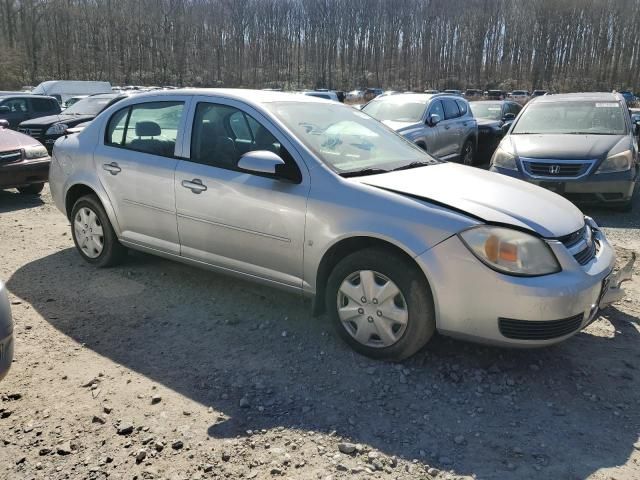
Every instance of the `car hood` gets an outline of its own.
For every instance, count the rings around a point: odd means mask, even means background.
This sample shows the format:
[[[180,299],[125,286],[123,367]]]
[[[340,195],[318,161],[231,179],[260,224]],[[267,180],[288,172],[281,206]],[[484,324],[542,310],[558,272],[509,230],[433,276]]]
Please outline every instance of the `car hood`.
[[[499,127],[503,126],[501,121],[488,118],[480,118],[476,117],[476,119],[478,127]]]
[[[27,135],[11,130],[3,128],[0,128],[0,151],[6,151],[15,150],[35,145],[40,145],[38,141]]]
[[[76,125],[80,123],[85,122],[94,118],[94,115],[67,115],[63,114],[40,117],[22,122],[20,123],[20,127],[25,127],[25,128],[41,126],[45,125],[48,126],[58,123],[64,123],[68,125]]]
[[[452,163],[440,164],[389,173],[353,178],[361,183],[446,206],[473,216],[487,223],[509,225],[533,231],[546,238],[555,238],[564,236],[579,230],[584,224],[584,217],[580,210],[566,199],[543,188],[503,175]]]
[[[569,134],[561,135],[554,134],[538,135],[512,135],[509,136],[515,154],[521,157],[552,159],[596,159],[604,157],[621,141],[628,141],[628,137],[624,135],[573,135]]]
[[[407,129],[415,127],[421,124],[419,123],[421,122],[407,122],[387,120],[383,120],[382,123],[383,123],[392,129],[396,131],[406,130]]]

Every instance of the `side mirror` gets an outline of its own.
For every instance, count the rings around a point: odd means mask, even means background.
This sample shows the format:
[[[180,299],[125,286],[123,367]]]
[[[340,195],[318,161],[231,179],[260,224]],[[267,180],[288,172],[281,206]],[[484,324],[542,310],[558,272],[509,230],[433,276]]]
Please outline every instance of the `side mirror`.
[[[238,162],[238,168],[250,173],[276,175],[278,166],[286,165],[283,159],[273,152],[265,150],[258,150],[245,153],[240,158]]]
[[[510,112],[511,113],[505,113],[504,118],[503,116],[503,121],[510,121],[515,119],[515,114]]]
[[[431,127],[433,127],[437,125],[441,121],[441,117],[437,114],[430,114],[427,119],[427,124]]]
[[[11,110],[9,106],[3,105],[4,106],[0,106],[0,114],[9,113],[11,113]]]
[[[5,128],[7,128],[7,130],[10,126],[9,122],[7,120],[1,119],[0,120],[0,129]]]
[[[640,135],[640,120],[636,120],[634,125],[635,125],[634,131],[636,136]]]

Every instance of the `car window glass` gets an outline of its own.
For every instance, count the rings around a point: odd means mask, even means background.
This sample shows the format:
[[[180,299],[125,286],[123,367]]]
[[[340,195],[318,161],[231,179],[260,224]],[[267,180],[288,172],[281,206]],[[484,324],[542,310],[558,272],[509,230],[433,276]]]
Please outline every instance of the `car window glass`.
[[[468,110],[466,102],[465,102],[462,100],[456,100],[460,113],[461,116],[466,114]]]
[[[197,105],[193,126],[191,144],[191,160],[198,163],[234,170],[238,169],[237,165],[241,156],[247,152],[259,150],[266,150],[277,154],[285,161],[287,168],[297,168],[289,154],[270,131],[251,116],[234,107],[206,102],[202,102]]]
[[[105,142],[106,144],[115,145],[123,145],[124,134],[129,111],[129,107],[116,112],[110,119],[107,128]]]
[[[184,106],[184,102],[151,102],[135,105],[117,112],[110,119],[106,134],[105,143],[113,145],[119,145],[124,148],[155,155],[171,157],[175,155],[175,148],[178,129]]]
[[[51,100],[39,98],[34,98],[30,100],[34,111],[39,113],[44,112],[48,112],[58,110],[54,105],[56,100]]]
[[[450,119],[457,118],[460,114],[458,107],[455,101],[451,99],[443,99],[442,102],[444,107],[445,115],[445,119]]]
[[[26,99],[9,99],[2,103],[2,106],[6,106],[10,108],[11,113],[25,113],[28,111]]]
[[[433,101],[429,110],[429,115],[433,115],[434,114],[439,116],[440,120],[444,120],[445,116],[444,115],[444,110],[442,104],[440,100],[435,100],[434,103]]]

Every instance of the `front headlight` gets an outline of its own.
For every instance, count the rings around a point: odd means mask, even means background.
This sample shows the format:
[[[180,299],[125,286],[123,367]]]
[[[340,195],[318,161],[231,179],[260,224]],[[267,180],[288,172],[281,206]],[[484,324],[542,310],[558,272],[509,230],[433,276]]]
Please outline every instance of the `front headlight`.
[[[630,149],[620,153],[609,157],[601,164],[596,173],[606,173],[621,172],[629,170],[631,168],[633,161],[633,153]]]
[[[477,258],[491,268],[502,273],[519,276],[540,276],[559,272],[561,268],[555,256],[546,242],[538,237],[513,229],[485,225],[469,229],[458,234],[463,242]]]
[[[48,135],[61,135],[65,133],[68,127],[69,126],[63,123],[59,123],[53,125],[46,130],[45,134]]]
[[[516,160],[514,155],[507,151],[500,145],[495,151],[491,160],[491,165],[494,166],[506,169],[517,170]]]
[[[25,159],[34,159],[46,157],[49,155],[45,147],[41,145],[36,145],[34,146],[26,147],[24,150]]]

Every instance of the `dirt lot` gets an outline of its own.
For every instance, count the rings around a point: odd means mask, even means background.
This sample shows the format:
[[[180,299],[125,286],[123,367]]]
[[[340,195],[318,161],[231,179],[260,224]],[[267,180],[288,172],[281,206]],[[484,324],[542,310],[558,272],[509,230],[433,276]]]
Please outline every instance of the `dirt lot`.
[[[354,354],[329,331],[326,318],[311,318],[309,306],[295,296],[142,254],[132,254],[125,266],[99,271],[84,263],[74,249],[68,223],[52,204],[47,189],[40,200],[0,191],[0,277],[8,284],[15,318],[16,358],[10,374],[0,385],[0,479],[139,479],[164,478],[421,479],[469,476],[485,479],[640,479],[640,320],[640,275],[635,278],[627,299],[603,312],[599,320],[564,344],[543,350],[517,351],[489,348],[437,337],[428,348],[401,365],[378,363]],[[606,230],[616,246],[640,250],[640,200],[636,197],[635,214],[589,211]]]

